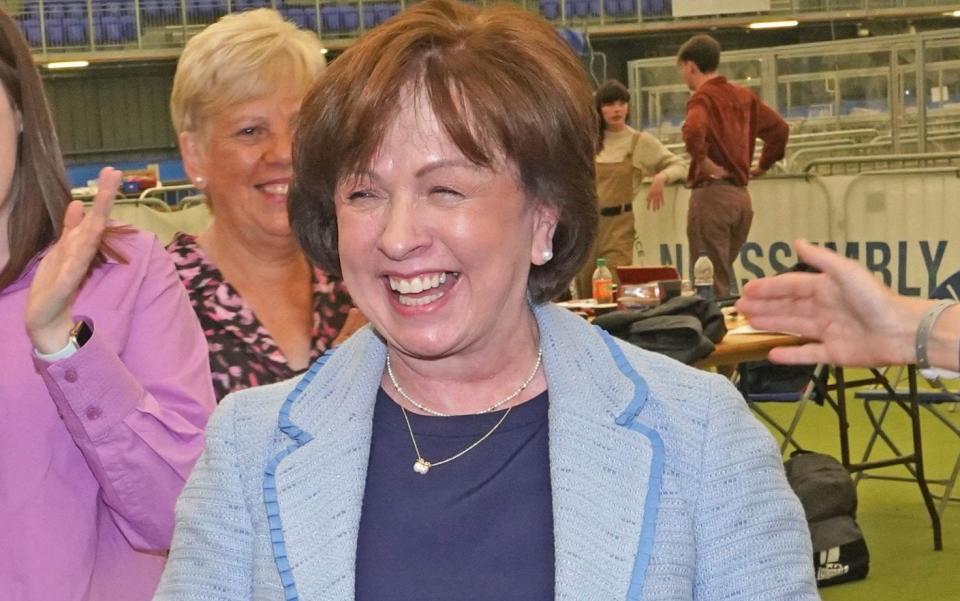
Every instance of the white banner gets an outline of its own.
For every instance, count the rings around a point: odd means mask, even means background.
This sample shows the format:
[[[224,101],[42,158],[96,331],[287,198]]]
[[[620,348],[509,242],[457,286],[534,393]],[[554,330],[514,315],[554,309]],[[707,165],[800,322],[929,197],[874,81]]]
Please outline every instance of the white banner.
[[[796,263],[792,242],[799,237],[837,249],[841,253],[858,260],[898,293],[913,296],[930,296],[937,287],[953,276],[960,282],[960,238],[953,229],[960,223],[960,180],[957,169],[912,174],[882,173],[827,177],[758,179],[749,188],[753,201],[754,219],[749,238],[735,264],[735,291],[746,281],[783,271]],[[642,189],[634,203],[637,235],[636,264],[674,264],[682,274],[689,271],[689,257],[687,253],[686,222],[689,190],[675,186],[667,188],[665,207],[655,214],[647,210]]]
[[[681,17],[728,14],[743,13],[761,13],[770,11],[770,0],[672,0],[673,16]]]

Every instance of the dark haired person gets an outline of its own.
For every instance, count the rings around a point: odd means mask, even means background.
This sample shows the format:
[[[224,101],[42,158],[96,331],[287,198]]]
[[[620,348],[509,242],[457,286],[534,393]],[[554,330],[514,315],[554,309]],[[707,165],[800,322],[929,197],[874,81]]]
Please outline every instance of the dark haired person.
[[[752,202],[746,187],[750,178],[760,176],[783,157],[789,134],[788,124],[749,89],[732,84],[718,72],[721,45],[709,35],[695,35],[680,47],[677,57],[677,66],[684,81],[693,93],[688,102],[683,137],[691,161],[687,182],[692,189],[687,228],[691,265],[703,250],[714,264],[714,294],[720,298],[729,296],[733,274],[733,264],[748,236],[753,217]],[[757,167],[751,167],[757,137],[765,143]]]
[[[0,11],[0,468],[0,599],[15,601],[143,601],[153,595],[172,536],[174,502],[203,446],[203,428],[214,405],[204,338],[171,262],[154,236],[110,225],[106,220],[122,174],[106,168],[101,174],[99,192],[86,216],[80,202],[71,202],[40,79],[18,26]]]
[[[816,600],[810,540],[802,508],[788,487],[774,442],[727,381],[610,338],[578,317],[547,302],[567,286],[592,243],[597,217],[594,195],[595,122],[590,89],[577,57],[547,22],[520,7],[502,3],[486,11],[446,0],[426,0],[366,34],[334,61],[304,101],[294,144],[295,165],[290,207],[291,223],[308,257],[330,273],[342,274],[358,307],[371,322],[298,379],[232,393],[219,405],[206,432],[208,444],[178,502],[175,540],[156,599],[162,600],[549,601],[556,599]]]
[[[669,151],[652,135],[634,129],[627,124],[630,95],[626,87],[617,80],[608,80],[595,91],[595,104],[599,127],[598,153],[595,160],[598,203],[600,216],[596,242],[576,279],[579,297],[591,297],[591,279],[597,257],[604,257],[613,274],[617,279],[616,266],[632,264],[636,233],[632,202],[643,178],[652,178],[646,201],[648,210],[657,211],[663,205],[665,184],[684,181],[687,175],[686,161]]]

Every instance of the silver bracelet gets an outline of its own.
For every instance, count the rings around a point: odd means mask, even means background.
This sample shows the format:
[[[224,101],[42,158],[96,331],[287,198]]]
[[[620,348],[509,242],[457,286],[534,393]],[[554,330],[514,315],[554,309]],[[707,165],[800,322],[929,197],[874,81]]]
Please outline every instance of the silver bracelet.
[[[916,348],[917,365],[922,371],[931,368],[928,355],[929,337],[934,324],[943,311],[958,303],[954,300],[939,300],[925,312],[920,321],[916,336]]]

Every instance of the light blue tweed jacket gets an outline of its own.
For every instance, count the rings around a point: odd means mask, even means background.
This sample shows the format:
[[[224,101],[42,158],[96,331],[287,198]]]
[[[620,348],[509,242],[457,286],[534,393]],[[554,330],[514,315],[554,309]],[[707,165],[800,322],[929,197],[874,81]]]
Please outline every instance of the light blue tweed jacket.
[[[728,381],[614,340],[566,311],[547,305],[536,307],[549,392],[549,441],[554,514],[556,599],[563,600],[710,600],[805,601],[818,599],[813,576],[811,546],[802,508],[786,481],[775,444]],[[356,550],[376,394],[384,368],[385,346],[370,328],[362,330],[303,378],[233,394],[224,399],[208,425],[206,448],[178,501],[176,530],[168,562],[155,600],[255,600],[348,601],[353,599]]]

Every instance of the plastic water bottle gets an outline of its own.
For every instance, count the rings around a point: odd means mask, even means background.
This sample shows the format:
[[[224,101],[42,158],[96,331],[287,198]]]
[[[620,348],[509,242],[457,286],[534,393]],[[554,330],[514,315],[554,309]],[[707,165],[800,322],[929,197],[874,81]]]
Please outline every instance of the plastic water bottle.
[[[609,303],[613,302],[613,279],[611,271],[607,268],[605,259],[601,257],[597,259],[596,264],[597,266],[592,276],[592,297],[598,303]]]
[[[714,267],[706,252],[701,252],[694,265],[694,286],[696,294],[706,300],[711,300],[713,295]]]

